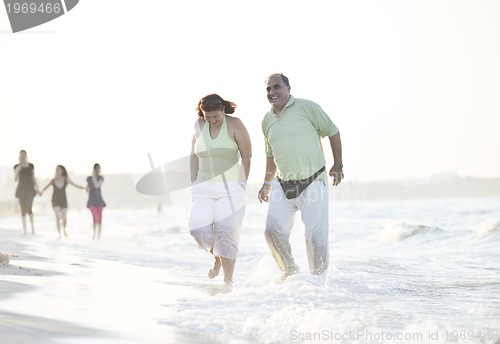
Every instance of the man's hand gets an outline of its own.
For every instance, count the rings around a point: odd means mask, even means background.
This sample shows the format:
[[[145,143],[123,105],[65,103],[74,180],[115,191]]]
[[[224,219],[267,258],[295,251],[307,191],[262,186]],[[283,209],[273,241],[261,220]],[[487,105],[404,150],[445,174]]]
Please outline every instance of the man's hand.
[[[337,186],[341,182],[344,177],[343,171],[341,167],[337,167],[334,165],[330,170],[329,174],[332,178],[333,176],[333,186]]]
[[[271,190],[271,185],[267,184],[264,184],[259,191],[258,195],[258,199],[260,203],[265,202],[269,202],[269,194]]]

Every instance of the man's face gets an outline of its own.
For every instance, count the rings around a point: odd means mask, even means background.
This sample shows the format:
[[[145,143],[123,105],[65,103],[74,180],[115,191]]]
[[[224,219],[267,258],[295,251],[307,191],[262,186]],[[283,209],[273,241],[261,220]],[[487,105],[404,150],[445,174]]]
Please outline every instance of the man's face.
[[[284,108],[287,103],[290,96],[290,86],[286,86],[283,79],[280,75],[275,75],[270,78],[267,82],[266,88],[268,101],[271,103],[274,108],[280,110]]]

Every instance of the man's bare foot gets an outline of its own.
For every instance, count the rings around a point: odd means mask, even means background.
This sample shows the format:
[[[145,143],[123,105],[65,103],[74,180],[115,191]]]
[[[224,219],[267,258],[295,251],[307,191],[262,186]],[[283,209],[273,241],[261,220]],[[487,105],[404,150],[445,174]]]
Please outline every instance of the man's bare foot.
[[[298,273],[300,269],[299,268],[297,265],[295,265],[290,268],[288,268],[284,271],[279,279],[279,282],[283,282],[290,276],[294,275]]]
[[[221,265],[221,261],[220,257],[215,257],[215,260],[213,268],[209,270],[208,275],[209,278],[212,279],[218,275],[220,271]]]

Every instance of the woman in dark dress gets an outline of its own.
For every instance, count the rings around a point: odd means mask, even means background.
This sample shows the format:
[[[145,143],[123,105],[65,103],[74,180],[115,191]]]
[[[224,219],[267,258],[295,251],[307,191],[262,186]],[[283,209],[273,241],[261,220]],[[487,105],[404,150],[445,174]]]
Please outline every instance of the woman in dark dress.
[[[33,164],[29,163],[26,151],[22,149],[19,153],[19,163],[14,166],[15,181],[18,182],[15,195],[19,200],[21,211],[24,234],[27,234],[26,225],[26,213],[29,216],[32,230],[32,234],[35,234],[33,215],[32,207],[34,198],[36,194],[40,194],[35,176]]]
[[[93,172],[92,176],[87,177],[87,190],[89,193],[89,197],[88,201],[87,206],[90,210],[92,214],[93,220],[93,231],[94,229],[93,239],[100,239],[101,230],[102,226],[102,211],[106,205],[102,197],[101,190],[101,186],[104,180],[104,178],[100,175],[101,167],[98,163],[94,164]]]
[[[53,179],[48,183],[42,191],[42,193],[51,186],[53,187],[52,203],[56,218],[57,229],[59,234],[59,239],[61,236],[61,221],[62,223],[63,231],[65,236],[67,237],[66,224],[67,226],[67,207],[66,186],[69,184],[81,189],[87,189],[83,186],[80,186],[71,181],[68,175],[65,167],[61,165],[57,165],[55,175]]]

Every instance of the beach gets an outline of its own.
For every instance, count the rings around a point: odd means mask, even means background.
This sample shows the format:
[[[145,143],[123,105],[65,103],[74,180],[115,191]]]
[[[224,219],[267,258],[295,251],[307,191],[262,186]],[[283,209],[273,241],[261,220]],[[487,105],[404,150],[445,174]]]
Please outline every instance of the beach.
[[[35,218],[36,235],[23,235],[18,213],[0,219],[0,251],[8,255],[10,263],[0,266],[0,344],[34,343],[388,343],[496,343],[500,329],[500,252],[500,199],[492,197],[467,199],[402,200],[331,202],[330,267],[326,276],[317,277],[309,275],[300,214],[296,219],[291,238],[292,250],[302,271],[283,281],[263,237],[266,205],[248,204],[232,289],[223,285],[221,276],[210,281],[206,276],[212,262],[210,255],[198,249],[185,225],[186,208],[143,209],[137,208],[106,209],[104,213],[103,236],[100,242],[92,241],[90,215],[86,209],[68,211],[68,238],[58,239],[52,212],[39,210]]]
[[[216,334],[196,333],[157,322],[161,318],[163,305],[173,302],[176,297],[188,296],[190,292],[177,288],[169,288],[164,271],[115,261],[90,258],[69,253],[65,243],[56,239],[54,233],[46,235],[22,235],[20,230],[0,229],[0,246],[9,258],[10,264],[0,264],[0,344],[41,343],[224,343],[224,339]],[[47,243],[47,236],[52,237]]]
[[[37,255],[32,245],[37,245],[37,239],[28,236],[22,239],[29,240],[28,245],[19,244],[19,234],[10,230],[1,229],[2,249],[9,252],[11,263],[0,268],[0,292],[1,302],[0,321],[1,343],[33,343],[35,339],[42,343],[75,343],[79,342],[106,343],[131,343],[146,339],[146,342],[161,343],[166,334],[170,339],[174,333],[165,326],[154,326],[153,321],[141,321],[142,316],[135,316],[150,306],[146,290],[151,291],[158,284],[153,273],[134,271],[148,269],[135,269],[131,266],[124,268],[121,264],[74,257],[69,260],[55,256]],[[135,275],[133,286],[128,281]],[[155,310],[149,308],[148,315]],[[34,254],[26,254],[27,249]],[[9,308],[9,300],[14,306]],[[177,331],[180,336],[182,331]]]

